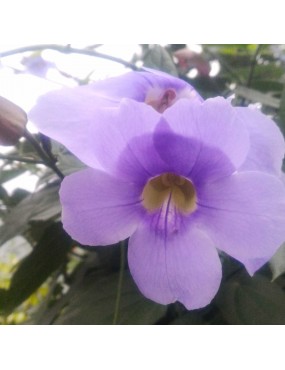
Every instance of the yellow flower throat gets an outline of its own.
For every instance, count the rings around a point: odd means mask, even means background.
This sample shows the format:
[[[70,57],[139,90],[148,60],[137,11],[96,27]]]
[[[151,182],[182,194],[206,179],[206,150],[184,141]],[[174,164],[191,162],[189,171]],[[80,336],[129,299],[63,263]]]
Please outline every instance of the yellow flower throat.
[[[149,180],[145,186],[142,193],[143,203],[144,207],[149,211],[154,211],[162,207],[164,203],[169,201],[173,205],[180,211],[185,214],[192,213],[196,208],[196,204],[197,198],[195,188],[191,181],[181,176],[175,174],[169,173],[165,173],[160,175]]]

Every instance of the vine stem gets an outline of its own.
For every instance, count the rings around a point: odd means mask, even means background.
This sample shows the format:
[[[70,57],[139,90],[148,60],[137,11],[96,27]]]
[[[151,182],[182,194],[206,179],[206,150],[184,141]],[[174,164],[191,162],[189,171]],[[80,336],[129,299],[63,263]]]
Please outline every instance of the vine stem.
[[[36,151],[42,159],[43,160],[45,165],[51,168],[57,175],[62,181],[64,177],[64,176],[62,172],[58,169],[55,163],[55,160],[50,157],[42,148],[35,138],[26,130],[24,134],[24,136],[33,146]]]
[[[119,277],[118,282],[116,299],[115,304],[114,314],[113,321],[113,325],[117,325],[119,314],[120,303],[122,291],[123,278],[125,265],[125,246],[124,242],[120,242],[120,266]]]
[[[62,53],[69,54],[69,53],[80,54],[96,57],[112,61],[123,65],[133,70],[137,70],[141,69],[134,64],[126,61],[120,58],[115,57],[90,49],[90,47],[86,49],[75,48],[68,45],[46,44],[41,44],[35,45],[26,46],[11,50],[5,51],[0,53],[0,58],[22,53],[30,51],[40,51],[48,49],[57,51]]]

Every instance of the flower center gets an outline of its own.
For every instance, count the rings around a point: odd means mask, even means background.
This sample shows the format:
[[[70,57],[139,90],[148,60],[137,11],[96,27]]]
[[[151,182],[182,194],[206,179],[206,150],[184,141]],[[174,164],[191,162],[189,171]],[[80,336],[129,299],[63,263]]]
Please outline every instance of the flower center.
[[[154,89],[150,90],[145,100],[145,103],[151,106],[157,111],[160,113],[162,113],[175,102],[177,97],[176,92],[172,89],[168,89],[164,91],[162,91],[159,89]]]
[[[196,200],[197,200],[195,188],[192,182],[185,178],[181,176],[175,174],[169,173],[165,173],[149,180],[145,186],[142,193],[143,203],[144,207],[149,211],[154,211],[162,207],[165,202],[170,202],[180,211],[187,214],[192,213],[196,208]]]

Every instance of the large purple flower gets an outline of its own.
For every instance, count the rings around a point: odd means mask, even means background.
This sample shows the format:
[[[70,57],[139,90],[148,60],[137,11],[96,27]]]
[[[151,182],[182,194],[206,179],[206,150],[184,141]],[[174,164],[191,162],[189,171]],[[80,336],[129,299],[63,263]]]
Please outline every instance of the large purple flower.
[[[221,265],[217,248],[242,262],[251,274],[269,259],[285,239],[285,189],[281,179],[281,164],[285,149],[284,141],[279,130],[273,122],[258,111],[247,108],[235,108],[223,98],[210,99],[203,102],[196,93],[188,99],[191,88],[184,85],[180,90],[177,84],[169,88],[169,81],[180,81],[174,78],[156,75],[163,80],[162,95],[174,94],[176,102],[167,102],[166,107],[159,109],[156,104],[161,101],[157,94],[152,104],[145,104],[149,86],[147,82],[135,85],[142,77],[134,77],[134,84],[137,97],[133,96],[132,83],[124,85],[129,99],[121,99],[114,106],[92,109],[99,106],[91,90],[86,88],[82,94],[86,100],[75,99],[79,89],[69,93],[66,99],[59,92],[42,99],[32,113],[32,118],[45,133],[63,143],[90,167],[66,177],[61,186],[60,196],[63,209],[62,218],[65,229],[73,238],[86,245],[108,245],[130,237],[128,255],[130,271],[140,290],[147,297],[164,305],[179,300],[189,309],[199,308],[208,304],[217,292],[221,279]],[[60,98],[56,117],[54,106],[56,98]],[[114,83],[109,83],[114,95]]]

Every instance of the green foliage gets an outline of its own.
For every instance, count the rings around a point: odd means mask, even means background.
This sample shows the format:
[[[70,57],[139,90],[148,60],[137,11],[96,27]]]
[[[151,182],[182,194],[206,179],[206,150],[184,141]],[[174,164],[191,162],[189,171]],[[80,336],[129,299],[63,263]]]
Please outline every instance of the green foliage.
[[[31,253],[23,259],[15,271],[11,280],[9,289],[0,291],[0,310],[6,314],[11,312],[15,308],[24,301],[38,288],[44,283],[46,279],[66,261],[67,253],[71,247],[71,238],[64,232],[60,223],[56,223],[48,227],[40,240]]]
[[[281,276],[285,273],[285,243],[282,244],[282,245],[272,258],[269,263],[270,268],[272,272],[272,279],[274,280]]]
[[[20,306],[13,310],[13,312],[9,314],[7,312],[5,315],[0,313],[0,324],[21,324],[27,320],[31,314],[37,307],[41,301],[45,298],[48,292],[49,288],[48,284],[44,283],[25,300]],[[0,296],[2,300],[1,305],[1,310],[3,305],[3,298],[7,296],[7,290],[9,289],[11,278],[19,262],[18,258],[16,256],[10,255],[6,262],[0,263]]]
[[[54,324],[82,324],[80,325],[95,324],[99,325],[103,324],[108,325],[113,323],[119,275],[118,273],[105,274],[99,273],[94,273],[89,275],[85,275],[77,286],[71,290],[67,297],[68,303],[58,318],[54,322]],[[120,297],[120,304],[117,324],[154,324],[166,313],[166,307],[154,303],[144,298],[138,290],[129,274],[126,270],[124,273],[122,290]]]
[[[254,325],[272,324],[271,325],[285,324],[284,308],[285,306],[285,296],[281,287],[271,282],[265,277],[257,274],[252,279],[243,270],[237,277],[223,284],[216,299],[216,303],[224,318],[228,324],[243,325],[247,324]]]
[[[162,71],[170,74],[176,76],[178,75],[176,68],[172,59],[171,56],[166,49],[159,45],[142,45],[143,49],[143,54],[141,58],[141,59],[143,63],[144,67],[150,68]]]
[[[0,246],[10,239],[17,235],[22,234],[28,230],[32,221],[45,221],[56,217],[60,215],[60,207],[58,193],[59,188],[58,184],[52,184],[35,193],[31,194],[26,197],[16,206],[10,209],[9,213],[3,218],[4,224],[0,228]]]

